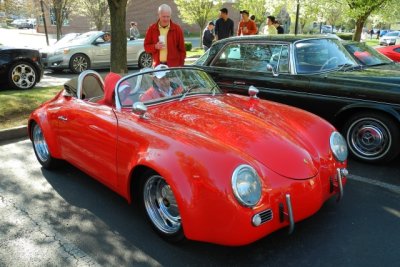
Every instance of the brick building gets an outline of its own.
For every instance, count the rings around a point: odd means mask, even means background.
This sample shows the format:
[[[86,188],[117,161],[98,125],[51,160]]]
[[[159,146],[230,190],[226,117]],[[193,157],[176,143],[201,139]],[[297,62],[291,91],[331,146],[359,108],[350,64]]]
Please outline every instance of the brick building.
[[[127,8],[126,19],[126,30],[129,31],[130,21],[136,21],[138,24],[138,29],[143,37],[149,25],[153,23],[157,20],[157,10],[160,5],[165,3],[171,6],[172,10],[172,20],[180,25],[185,32],[198,33],[200,32],[198,25],[190,25],[183,23],[179,16],[179,12],[176,5],[173,0],[131,0]],[[68,24],[62,27],[62,33],[64,34],[74,32],[86,32],[94,29],[87,18],[83,16],[72,14],[68,19]],[[225,1],[227,2],[222,6],[228,8],[230,17],[234,20],[236,28],[240,19],[240,15],[239,12],[233,8],[231,1]],[[56,26],[51,24],[50,12],[46,6],[45,9],[45,14],[48,34],[56,34]],[[43,23],[38,22],[37,31],[43,33],[45,32]],[[104,30],[109,30],[111,26],[107,25]],[[218,19],[218,14],[215,14],[215,19]],[[39,6],[39,0],[38,1]]]

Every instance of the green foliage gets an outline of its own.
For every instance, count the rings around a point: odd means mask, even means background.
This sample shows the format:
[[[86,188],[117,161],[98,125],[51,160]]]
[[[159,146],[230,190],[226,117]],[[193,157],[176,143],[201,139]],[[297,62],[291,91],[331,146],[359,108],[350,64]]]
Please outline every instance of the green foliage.
[[[235,9],[240,10],[248,10],[250,13],[250,15],[255,15],[256,18],[255,21],[257,25],[262,25],[260,24],[265,23],[267,14],[266,13],[266,7],[265,9],[266,1],[264,0],[239,0],[241,1],[237,1],[234,5]]]
[[[190,42],[185,42],[185,50],[187,51],[191,51],[192,49],[192,43]]]
[[[353,38],[353,34],[349,33],[337,33],[336,35],[340,38],[344,40],[352,40]]]

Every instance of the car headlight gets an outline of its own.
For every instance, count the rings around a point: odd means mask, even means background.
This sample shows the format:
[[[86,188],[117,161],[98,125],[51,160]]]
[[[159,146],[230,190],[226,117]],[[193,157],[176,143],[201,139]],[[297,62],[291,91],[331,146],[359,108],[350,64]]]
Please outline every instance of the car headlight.
[[[257,173],[251,166],[247,165],[239,165],[234,171],[232,177],[232,186],[234,194],[239,203],[244,206],[248,207],[252,207],[257,204],[261,197],[261,184],[260,179]]]
[[[347,159],[348,153],[347,145],[346,141],[342,135],[338,132],[333,132],[330,137],[330,146],[332,151],[334,155],[337,160],[343,162]]]

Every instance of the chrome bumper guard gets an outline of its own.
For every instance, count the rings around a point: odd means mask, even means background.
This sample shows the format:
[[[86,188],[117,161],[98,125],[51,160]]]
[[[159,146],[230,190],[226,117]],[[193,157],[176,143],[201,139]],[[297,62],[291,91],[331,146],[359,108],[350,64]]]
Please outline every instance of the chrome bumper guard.
[[[287,209],[287,212],[285,212],[283,203],[280,203],[279,206],[279,215],[280,221],[281,223],[288,219],[289,222],[289,227],[288,234],[292,234],[293,233],[295,224],[294,219],[292,206],[291,202],[291,198],[290,194],[286,194],[285,197]]]
[[[337,176],[339,192],[338,196],[336,200],[338,203],[343,197],[344,193],[342,180],[343,178],[343,176],[347,176],[348,174],[348,170],[345,168],[342,169],[338,168],[337,169]]]

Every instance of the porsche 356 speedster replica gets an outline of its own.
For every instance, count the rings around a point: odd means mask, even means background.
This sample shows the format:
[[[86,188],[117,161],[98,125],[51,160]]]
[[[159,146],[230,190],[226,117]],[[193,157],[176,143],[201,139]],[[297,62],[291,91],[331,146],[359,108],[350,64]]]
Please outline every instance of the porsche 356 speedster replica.
[[[45,103],[32,113],[29,120],[29,132],[37,159],[44,168],[55,168],[61,160],[67,161],[104,184],[122,196],[128,201],[138,201],[151,225],[158,234],[169,241],[175,242],[187,239],[232,246],[243,245],[253,242],[279,229],[287,227],[292,233],[295,223],[315,214],[327,200],[335,196],[340,199],[343,195],[347,172],[347,148],[345,140],[331,124],[311,113],[289,106],[257,98],[257,88],[249,87],[249,96],[222,93],[216,84],[206,72],[193,67],[180,68],[161,68],[157,70],[146,70],[122,77],[114,73],[108,74],[104,79],[92,70],[86,71],[80,75],[76,86],[69,84],[53,99]]]

